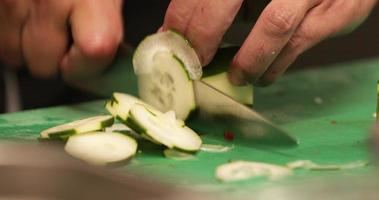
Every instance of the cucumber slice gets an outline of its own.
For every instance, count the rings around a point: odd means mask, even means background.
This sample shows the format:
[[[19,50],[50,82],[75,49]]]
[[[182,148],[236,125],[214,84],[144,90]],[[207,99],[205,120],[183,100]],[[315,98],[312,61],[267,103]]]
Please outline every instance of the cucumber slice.
[[[222,73],[217,74],[206,77],[203,77],[202,80],[217,89],[241,103],[247,105],[253,105],[253,87],[250,83],[250,85],[242,86],[235,86],[230,83],[227,77],[227,73],[226,72],[222,72]]]
[[[176,160],[191,160],[195,158],[193,154],[186,152],[181,151],[174,149],[165,149],[163,152],[164,156],[167,158],[173,159]]]
[[[258,177],[267,177],[271,180],[275,180],[292,174],[292,170],[286,167],[271,164],[255,162],[243,161],[234,161],[229,163],[218,166],[216,170],[216,178],[224,182],[245,180]]]
[[[73,136],[69,138],[65,146],[65,151],[72,156],[90,163],[98,165],[102,165],[121,162],[126,160],[136,154],[137,148],[137,142],[130,137],[119,133],[91,132],[93,133],[89,133],[78,135]]]
[[[50,128],[45,130],[40,133],[41,138],[46,139],[50,138],[52,139],[57,138],[68,139],[66,138],[72,135],[77,134],[78,134],[100,130],[110,126],[114,123],[114,119],[113,116],[109,115],[100,115],[75,121],[65,124]]]
[[[144,102],[136,97],[133,96],[128,94],[115,92],[112,96],[112,100],[111,100],[106,104],[105,108],[116,118],[121,120],[122,121],[126,121],[131,107],[136,103],[144,104]]]
[[[172,31],[166,31],[151,35],[145,38],[138,46],[134,54],[133,58],[133,62],[134,70],[137,75],[147,74],[151,74],[156,66],[156,55],[163,52],[168,53],[174,52],[176,57],[180,60],[188,73],[190,79],[195,80],[199,79],[202,75],[202,67],[199,59],[195,51],[191,46],[189,42],[183,36],[176,32]]]
[[[166,112],[173,109],[179,119],[185,120],[196,107],[192,81],[188,76],[185,68],[175,55],[169,52],[157,52],[154,57],[153,66],[150,73],[138,75],[138,79],[139,95],[145,102],[157,108],[162,112]]]
[[[200,137],[192,130],[186,126],[182,126],[177,123],[173,123],[171,119],[169,119],[161,113],[159,115],[155,115],[152,113],[142,105],[136,103],[131,109],[129,115],[129,120],[139,128],[134,128],[136,132],[140,132],[140,134],[148,135],[154,141],[158,142],[163,145],[169,148],[176,148],[181,150],[190,151],[195,151],[199,150],[202,142]]]
[[[211,144],[202,144],[200,150],[205,152],[218,153],[222,153],[227,152],[233,149],[235,147],[233,146],[226,146]]]
[[[113,100],[111,100],[107,102],[105,106],[106,109],[112,116],[117,117],[117,115],[118,103],[117,103]]]
[[[248,105],[253,105],[253,85],[239,86],[235,86],[230,83],[227,77],[227,72],[231,62],[234,56],[238,51],[240,47],[229,47],[227,48],[220,48],[211,63],[203,68],[203,73],[202,80],[212,86],[228,95],[241,103]]]

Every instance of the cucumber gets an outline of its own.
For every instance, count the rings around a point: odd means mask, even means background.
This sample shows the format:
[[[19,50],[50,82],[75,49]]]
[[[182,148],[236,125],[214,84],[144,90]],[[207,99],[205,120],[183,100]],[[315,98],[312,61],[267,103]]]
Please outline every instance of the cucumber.
[[[112,99],[106,103],[105,107],[109,112],[112,115],[116,118],[124,122],[127,120],[129,112],[131,107],[136,103],[144,104],[144,102],[136,97],[133,96],[128,94],[116,92],[112,94]]]
[[[217,53],[212,62],[203,68],[203,73],[202,80],[217,89],[223,92],[232,98],[243,104],[248,105],[253,105],[253,88],[252,84],[244,86],[235,86],[230,83],[227,76],[227,72],[231,61],[239,49],[238,47],[229,47],[227,48],[220,48]]]
[[[267,177],[271,180],[275,180],[287,176],[292,175],[292,170],[286,167],[265,163],[256,162],[242,161],[235,161],[218,166],[216,170],[216,178],[224,182],[245,180],[260,177]]]
[[[206,77],[203,77],[202,80],[217,89],[221,91],[232,98],[243,104],[248,105],[253,105],[253,89],[252,85],[242,86],[235,86],[230,83],[227,77],[227,73],[226,72],[222,72],[222,73]]]
[[[170,53],[174,52],[176,57],[180,60],[188,73],[190,79],[195,80],[199,79],[202,75],[202,69],[201,63],[195,51],[187,40],[180,34],[176,32],[169,30],[170,31],[161,32],[151,35],[145,38],[138,46],[133,56],[133,64],[134,70],[137,75],[146,74],[152,73],[154,68],[156,64],[156,55],[162,52]]]
[[[40,137],[43,139],[66,139],[71,136],[77,134],[96,131],[101,130],[112,125],[114,123],[114,119],[113,116],[109,115],[99,115],[101,116],[96,116],[79,120],[64,124],[44,130],[40,133]]]
[[[195,158],[193,154],[186,152],[181,151],[174,149],[165,149],[163,152],[164,156],[167,158],[169,158],[175,160],[193,160]]]
[[[137,142],[132,138],[123,134],[114,132],[107,133],[105,132],[92,132],[89,133],[71,136],[68,140],[65,146],[65,151],[72,156],[85,161],[89,163],[99,165],[103,165],[117,163],[127,160],[131,157],[136,154],[137,148]]]
[[[150,139],[156,143],[159,143],[169,148],[176,148],[180,150],[189,151],[195,151],[199,150],[202,143],[201,138],[191,129],[178,123],[174,122],[162,113],[158,113],[158,116],[148,110],[144,105],[139,104],[135,104],[131,109],[129,115],[129,121],[135,125],[131,128],[143,135],[149,136]]]
[[[139,95],[143,101],[153,106],[162,112],[173,110],[179,119],[186,120],[196,109],[195,97],[193,89],[193,80],[200,79],[203,74],[199,59],[194,50],[183,36],[171,31],[166,31],[149,36],[141,42],[137,49],[133,58],[133,63],[135,72],[138,76],[138,83]],[[226,48],[219,51],[215,59],[205,69],[202,80],[240,102],[247,105],[253,105],[253,92],[252,85],[240,87],[232,85],[228,80],[226,72],[233,55],[239,49],[235,48]]]
[[[152,113],[154,113],[154,115],[162,115],[162,117],[167,118],[167,120],[171,119],[171,122],[175,122],[181,126],[185,125],[184,121],[179,119],[176,119],[176,115],[174,111],[169,111],[163,114],[153,107],[140,99],[131,95],[123,93],[121,93],[115,92],[117,93],[113,93],[112,99],[106,103],[105,107],[109,112],[113,116],[118,119],[125,124],[129,126],[133,126],[128,120],[130,108],[136,103],[142,105]]]
[[[186,70],[181,61],[173,54],[169,52],[159,52],[155,54],[153,66],[151,73],[143,74],[139,75],[138,78],[139,96],[147,103],[157,108],[162,112],[166,112],[170,110],[174,110],[178,118],[185,120],[196,107],[195,102],[195,98],[193,90],[193,83],[186,71]]]

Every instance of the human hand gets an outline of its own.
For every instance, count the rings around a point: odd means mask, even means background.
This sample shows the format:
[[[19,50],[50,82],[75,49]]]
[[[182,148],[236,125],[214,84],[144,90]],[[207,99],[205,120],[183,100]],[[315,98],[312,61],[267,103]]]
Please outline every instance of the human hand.
[[[300,54],[330,36],[336,34],[368,16],[378,0],[302,0],[298,1],[286,0],[272,0],[263,11],[255,25],[231,63],[228,74],[231,82],[236,85],[244,85],[250,82],[260,86],[266,86],[276,81],[297,58]],[[190,40],[197,52],[203,65],[209,63],[217,50],[227,29],[231,24],[241,5],[244,0],[172,0],[166,14],[162,30],[174,29],[182,33]]]
[[[39,0],[0,0],[0,61],[6,65],[14,67],[27,66],[32,75],[43,78],[49,78],[55,76],[60,71],[64,77],[73,78],[85,77],[96,74],[103,70],[112,60],[121,41],[123,33],[121,12],[122,6],[122,0],[47,0],[43,1]]]

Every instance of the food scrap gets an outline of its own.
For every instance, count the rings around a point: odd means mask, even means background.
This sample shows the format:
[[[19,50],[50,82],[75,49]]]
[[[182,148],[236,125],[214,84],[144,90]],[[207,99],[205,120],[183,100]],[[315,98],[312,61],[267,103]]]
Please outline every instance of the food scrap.
[[[357,168],[367,166],[369,163],[366,161],[357,161],[345,164],[317,164],[309,160],[300,160],[296,161],[288,163],[287,164],[286,166],[291,169],[297,169],[301,168],[309,170],[340,170]]]
[[[235,147],[233,146],[226,146],[211,144],[202,144],[200,148],[201,151],[215,153],[221,153],[229,151]]]
[[[228,141],[233,141],[234,139],[234,133],[230,131],[225,131],[224,134],[224,139]]]
[[[266,177],[271,180],[275,180],[292,174],[291,169],[282,166],[264,163],[257,162],[241,161],[232,161],[234,162],[227,163],[219,166],[216,170],[216,178],[224,182],[237,181],[245,180],[254,178],[259,177]]]
[[[195,158],[193,154],[178,150],[174,149],[165,149],[163,153],[166,158],[174,159],[175,160],[191,160]]]

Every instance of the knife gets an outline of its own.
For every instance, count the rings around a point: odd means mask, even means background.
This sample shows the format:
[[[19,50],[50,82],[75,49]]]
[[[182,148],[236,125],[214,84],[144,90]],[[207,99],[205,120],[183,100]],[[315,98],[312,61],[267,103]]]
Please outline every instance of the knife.
[[[242,104],[210,85],[198,79],[194,84],[195,99],[196,103],[199,108],[198,113],[198,117],[202,122],[204,126],[208,128],[213,125],[223,126],[224,131],[230,131],[235,134],[235,137],[239,137],[244,143],[249,144],[277,145],[292,146],[299,144],[296,139],[255,111],[248,107]]]

